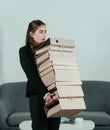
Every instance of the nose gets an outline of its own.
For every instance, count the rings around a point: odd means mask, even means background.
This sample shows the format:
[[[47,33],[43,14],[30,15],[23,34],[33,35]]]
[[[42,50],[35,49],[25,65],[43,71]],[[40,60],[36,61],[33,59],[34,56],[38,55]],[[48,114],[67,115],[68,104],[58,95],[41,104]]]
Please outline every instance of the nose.
[[[46,37],[46,33],[44,31],[43,35],[44,39]]]

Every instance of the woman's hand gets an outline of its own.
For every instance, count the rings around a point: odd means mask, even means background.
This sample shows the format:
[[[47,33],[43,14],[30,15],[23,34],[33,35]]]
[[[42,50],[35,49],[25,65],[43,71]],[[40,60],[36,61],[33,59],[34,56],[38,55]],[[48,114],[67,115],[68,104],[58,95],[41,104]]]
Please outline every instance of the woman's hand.
[[[53,96],[56,94],[52,93],[49,93],[45,99],[45,106],[47,106],[47,107],[52,105],[54,103]]]

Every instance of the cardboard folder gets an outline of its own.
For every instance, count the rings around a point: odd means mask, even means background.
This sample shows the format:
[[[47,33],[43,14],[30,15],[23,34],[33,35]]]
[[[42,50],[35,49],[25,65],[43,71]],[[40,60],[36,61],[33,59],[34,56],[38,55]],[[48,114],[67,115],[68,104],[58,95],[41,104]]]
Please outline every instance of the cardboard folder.
[[[49,59],[54,62],[59,61],[72,63],[76,62],[75,57],[73,53],[63,52],[49,51],[50,52],[46,52],[41,55],[36,57],[36,63],[38,66],[45,62],[45,61]]]
[[[81,86],[56,86],[57,91],[56,89],[57,93],[56,96],[57,94],[59,98],[64,98],[68,97],[66,98],[71,97],[83,97],[84,95],[83,91]]]
[[[69,116],[73,116],[86,108],[84,100],[84,94],[81,85],[82,83],[80,79],[79,71],[77,65],[75,56],[73,48],[75,47],[74,42],[73,40],[68,40],[56,38],[50,38],[46,40],[46,41],[36,45],[33,49],[35,52],[35,60],[40,78],[47,88],[49,92],[52,92],[56,94],[53,97],[54,102],[51,104],[45,104],[45,112],[48,118],[49,117],[56,117]]]
[[[74,41],[72,40],[68,40],[57,38],[48,38],[46,41],[36,45],[34,48],[35,52],[35,55],[39,55],[47,51],[54,50],[55,51],[59,51],[72,52],[74,47],[75,47]]]
[[[79,71],[77,70],[65,70],[61,69],[63,70],[57,70],[51,71],[46,74],[42,76],[41,77],[42,80],[45,85],[48,86],[52,84],[52,83],[59,82],[65,82],[63,81],[68,82],[68,81],[73,82],[74,80],[75,84],[79,84],[78,83],[80,84],[80,80]]]
[[[77,65],[75,61],[73,62],[68,62],[67,60],[63,61],[65,60],[58,60],[60,59],[56,60],[54,59],[53,61],[49,59],[47,60],[40,65],[38,67],[39,73],[43,71],[44,71],[51,66],[53,66],[54,69],[78,69]]]
[[[65,65],[59,65],[61,64],[57,65],[47,63],[49,64],[45,65],[45,67],[41,67],[39,68],[38,66],[38,70],[41,77],[46,74],[53,70],[53,71],[60,70],[73,70],[71,71],[75,70],[78,71],[78,68],[76,64],[71,65],[67,65],[63,64]],[[43,68],[43,69],[42,70],[42,68]]]
[[[49,109],[46,115],[48,116],[46,117],[56,117],[69,116],[73,116],[81,111],[85,109],[85,103],[83,98],[61,98],[60,100],[59,98],[59,103],[56,105]]]
[[[53,100],[58,101],[59,98],[80,98],[84,97],[84,94],[82,90],[81,86],[57,86],[55,91],[52,92],[56,95],[53,96]]]
[[[73,48],[62,46],[48,45],[41,48],[41,49],[36,51],[35,54],[36,55],[40,55],[48,51],[56,51],[69,52],[73,52]]]
[[[64,81],[58,82],[57,80],[57,82],[50,84],[52,85],[47,86],[48,91],[51,91],[56,90],[57,86],[64,86],[62,87],[67,86],[78,86],[82,85],[82,82],[81,81],[77,82],[73,81]]]

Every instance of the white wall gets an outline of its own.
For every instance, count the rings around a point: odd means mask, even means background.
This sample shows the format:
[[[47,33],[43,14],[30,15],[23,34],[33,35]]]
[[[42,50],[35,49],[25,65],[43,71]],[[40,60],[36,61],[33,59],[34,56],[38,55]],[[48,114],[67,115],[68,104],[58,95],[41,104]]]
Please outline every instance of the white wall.
[[[109,47],[110,49],[110,9],[109,4],[110,6],[110,0],[44,0],[18,0],[20,1],[14,0],[9,1],[5,0],[1,0],[0,3],[0,82],[22,81],[27,79],[26,78],[23,72],[19,63],[19,58],[18,51],[20,47],[24,45],[25,38],[25,34],[29,22],[35,19],[40,19],[47,23],[47,37],[55,37],[67,39],[72,39],[76,41],[76,46],[75,50],[77,62],[82,80],[103,80],[110,81],[110,62],[109,58],[110,54]]]
[[[3,50],[3,37],[1,27],[0,30],[0,83],[4,82],[3,81],[3,60],[2,62],[3,56],[2,54]]]

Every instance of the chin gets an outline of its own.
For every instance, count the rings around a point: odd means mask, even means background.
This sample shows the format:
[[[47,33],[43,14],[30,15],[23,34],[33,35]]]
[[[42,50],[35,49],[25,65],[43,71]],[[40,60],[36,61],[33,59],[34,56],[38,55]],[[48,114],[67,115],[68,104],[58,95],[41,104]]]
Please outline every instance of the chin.
[[[42,40],[42,42],[45,42],[45,40]]]

